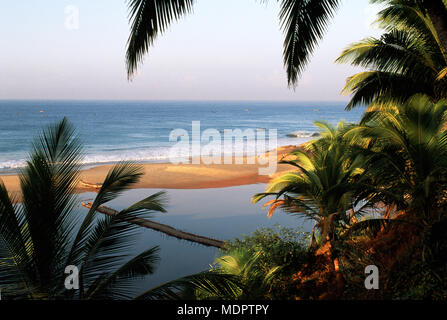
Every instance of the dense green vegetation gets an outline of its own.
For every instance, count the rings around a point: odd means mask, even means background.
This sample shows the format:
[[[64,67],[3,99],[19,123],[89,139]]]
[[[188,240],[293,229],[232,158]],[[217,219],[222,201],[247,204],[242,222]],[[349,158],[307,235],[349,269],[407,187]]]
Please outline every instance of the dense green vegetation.
[[[239,280],[236,284],[234,293],[232,295],[217,293],[212,294],[201,289],[196,289],[192,298],[201,299],[288,299],[292,297],[295,290],[293,282],[289,281],[291,275],[296,268],[305,264],[309,258],[308,244],[310,235],[293,229],[278,226],[274,229],[261,229],[256,231],[250,236],[245,236],[241,239],[236,239],[227,243],[222,256],[215,261],[212,271],[236,276]]]

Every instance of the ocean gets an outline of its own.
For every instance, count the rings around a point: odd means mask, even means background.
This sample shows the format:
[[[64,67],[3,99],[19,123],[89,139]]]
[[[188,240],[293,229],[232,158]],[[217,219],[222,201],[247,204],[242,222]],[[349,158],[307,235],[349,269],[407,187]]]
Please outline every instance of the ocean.
[[[302,143],[308,140],[318,131],[313,123],[317,120],[326,120],[335,124],[339,121],[356,122],[361,118],[362,107],[346,113],[344,102],[254,102],[170,101],[154,102],[126,101],[9,101],[0,101],[0,173],[12,173],[25,164],[33,137],[40,133],[43,127],[66,117],[74,124],[85,146],[84,164],[90,166],[114,163],[123,160],[143,162],[167,162],[169,158],[169,150],[175,143],[168,140],[172,129],[183,129],[191,133],[193,121],[200,121],[202,131],[212,127],[222,133],[226,129],[242,129],[265,130],[276,129],[278,133],[278,146]],[[234,146],[234,150],[241,150],[239,146]]]

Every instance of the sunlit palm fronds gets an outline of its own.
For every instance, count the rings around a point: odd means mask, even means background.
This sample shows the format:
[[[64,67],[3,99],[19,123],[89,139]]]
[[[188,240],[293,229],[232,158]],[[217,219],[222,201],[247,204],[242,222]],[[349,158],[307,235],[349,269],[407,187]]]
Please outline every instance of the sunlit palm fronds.
[[[376,193],[384,204],[394,205],[400,210],[406,210],[418,212],[428,218],[433,214],[438,214],[440,206],[445,202],[443,191],[446,187],[447,161],[447,134],[445,130],[447,106],[446,99],[434,104],[428,96],[417,95],[396,109],[385,111],[373,111],[367,114],[367,119],[358,128],[353,128],[350,134],[366,137],[374,142],[368,152],[369,156],[365,167],[373,177],[377,186]]]
[[[0,183],[0,284],[4,298],[51,299],[70,298],[95,299],[99,298],[122,299],[130,299],[138,293],[131,284],[135,279],[152,274],[157,257],[158,247],[153,247],[139,254],[133,254],[132,249],[135,242],[138,227],[128,221],[155,212],[165,212],[164,206],[166,202],[164,193],[155,194],[122,211],[116,216],[97,217],[93,208],[81,222],[80,213],[76,208],[78,201],[75,191],[78,181],[82,156],[82,148],[73,126],[64,118],[60,123],[50,126],[35,142],[26,168],[21,171],[20,178],[22,195],[20,204],[10,197],[3,183]],[[138,181],[142,174],[141,167],[130,163],[120,163],[112,168],[106,178],[94,202],[94,209],[115,198],[130,186]],[[65,268],[71,265],[79,268],[80,290],[70,291],[64,288]]]
[[[362,214],[368,203],[357,208],[358,201],[357,194],[363,187],[362,182],[364,170],[363,165],[365,160],[362,154],[355,151],[354,145],[344,137],[344,133],[350,129],[352,125],[346,125],[342,123],[336,128],[327,123],[319,122],[318,126],[322,129],[322,138],[309,144],[307,151],[298,151],[294,153],[297,159],[285,163],[295,166],[299,171],[284,174],[271,182],[265,193],[255,195],[252,201],[257,202],[265,198],[274,196],[275,199],[266,204],[271,206],[269,216],[279,207],[290,213],[306,217],[315,221],[324,238],[332,232],[334,227],[343,227],[350,224],[353,214]]]
[[[227,274],[216,270],[212,271],[208,271],[188,276],[172,281],[166,283],[151,289],[144,293],[136,297],[136,300],[164,300],[168,299],[177,300],[184,298],[185,292],[193,292],[198,291],[207,297],[216,297],[221,300],[225,299],[232,300],[236,299],[243,285],[239,276],[231,274]]]
[[[380,26],[387,32],[379,39],[369,38],[357,43],[353,44],[343,52],[336,61],[340,63],[348,63],[368,69],[368,71],[357,74],[349,78],[343,91],[344,94],[351,94],[352,98],[347,107],[348,110],[356,106],[373,104],[380,105],[403,103],[416,93],[425,94],[436,100],[447,97],[447,83],[442,72],[447,66],[447,57],[439,41],[437,33],[429,18],[414,1],[390,1],[387,7],[379,13]]]

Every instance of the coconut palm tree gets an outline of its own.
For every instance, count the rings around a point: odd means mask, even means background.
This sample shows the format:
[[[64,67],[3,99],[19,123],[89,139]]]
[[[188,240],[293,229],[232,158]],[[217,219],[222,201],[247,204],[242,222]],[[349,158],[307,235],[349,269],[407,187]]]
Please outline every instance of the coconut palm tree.
[[[355,216],[364,214],[370,202],[366,201],[359,205],[361,199],[357,197],[358,191],[362,189],[364,176],[363,164],[365,160],[362,154],[354,152],[350,143],[344,137],[344,133],[352,126],[346,126],[341,122],[337,128],[327,123],[318,122],[317,125],[323,128],[322,136],[319,140],[311,142],[308,146],[308,151],[295,151],[296,160],[281,162],[295,166],[299,170],[287,173],[272,181],[265,193],[255,195],[253,199],[255,203],[267,197],[273,196],[276,198],[265,205],[270,205],[269,216],[271,216],[277,208],[282,208],[288,213],[300,215],[314,220],[318,229],[324,244],[329,244],[335,270],[339,272],[339,264],[336,252],[336,244],[340,237],[340,233],[348,228],[355,220]],[[315,245],[314,234],[313,236],[313,245]]]
[[[302,72],[307,64],[319,41],[323,38],[328,25],[342,1],[338,0],[277,0],[280,4],[280,11],[279,15],[281,27],[285,35],[284,48],[283,54],[285,67],[287,71],[289,85],[295,87]],[[131,78],[156,38],[165,32],[171,23],[191,12],[196,1],[192,0],[128,0],[131,27],[126,56],[128,77]],[[421,9],[424,16],[429,18],[443,48],[447,51],[447,8],[442,0],[372,0],[372,2],[398,3],[405,4],[416,3]]]
[[[75,193],[79,178],[82,149],[79,139],[75,134],[72,125],[64,118],[60,123],[50,126],[35,142],[27,165],[20,174],[21,198],[10,196],[0,179],[0,283],[3,298],[24,299],[130,299],[136,297],[135,280],[153,273],[158,257],[158,247],[154,246],[142,252],[135,252],[134,247],[140,226],[129,222],[138,217],[147,217],[156,212],[165,212],[166,197],[163,192],[154,194],[112,216],[97,216],[96,211],[101,205],[114,199],[130,186],[137,182],[143,173],[142,168],[136,164],[122,162],[116,165],[109,171],[87,215],[82,219],[83,214],[76,209],[80,201]],[[167,298],[177,298],[182,289],[187,287],[198,288],[209,292],[233,290],[232,277],[215,275],[208,272],[180,279],[150,290],[137,297],[148,299]],[[67,266],[72,273],[75,266],[78,271],[79,286],[67,291],[65,284]],[[208,284],[213,279],[213,285]]]
[[[442,100],[434,104],[429,97],[422,95],[416,95],[403,104],[393,109],[366,112],[361,125],[350,129],[346,134],[352,137],[358,137],[369,140],[369,147],[364,152],[366,157],[365,168],[374,178],[376,200],[418,216],[421,221],[427,224],[437,220],[445,213],[443,209],[446,203],[447,185],[447,133],[445,129],[447,113],[447,100]]]
[[[390,5],[379,13],[379,19],[380,25],[386,32],[380,39],[368,38],[350,46],[344,51],[336,61],[340,63],[348,63],[368,69],[349,78],[342,93],[353,95],[346,109],[361,105],[381,106],[387,104],[403,103],[413,95],[419,93],[428,95],[436,101],[447,97],[447,51],[443,48],[438,35],[429,17],[423,14],[419,5],[414,1],[390,1]]]

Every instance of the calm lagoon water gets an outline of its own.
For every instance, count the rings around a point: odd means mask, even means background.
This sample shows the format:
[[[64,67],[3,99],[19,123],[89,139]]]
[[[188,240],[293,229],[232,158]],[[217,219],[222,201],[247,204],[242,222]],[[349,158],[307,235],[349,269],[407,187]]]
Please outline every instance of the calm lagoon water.
[[[252,185],[226,188],[190,190],[167,190],[169,198],[168,213],[164,214],[158,213],[153,217],[154,221],[169,225],[184,231],[221,240],[229,240],[249,234],[262,227],[273,227],[278,224],[292,228],[300,228],[304,231],[311,231],[313,225],[310,221],[288,215],[279,211],[274,215],[272,219],[268,219],[266,210],[262,210],[262,204],[253,205],[250,201],[250,197],[255,193],[264,192],[265,184]],[[207,270],[219,253],[218,249],[206,247],[169,237],[161,233],[149,229],[141,228],[141,238],[134,248],[137,253],[156,245],[160,246],[160,260],[156,273],[140,283],[142,288],[148,288],[184,276]],[[129,190],[121,197],[106,205],[120,210],[160,190],[148,189]],[[95,196],[89,192],[80,196],[83,201]]]

